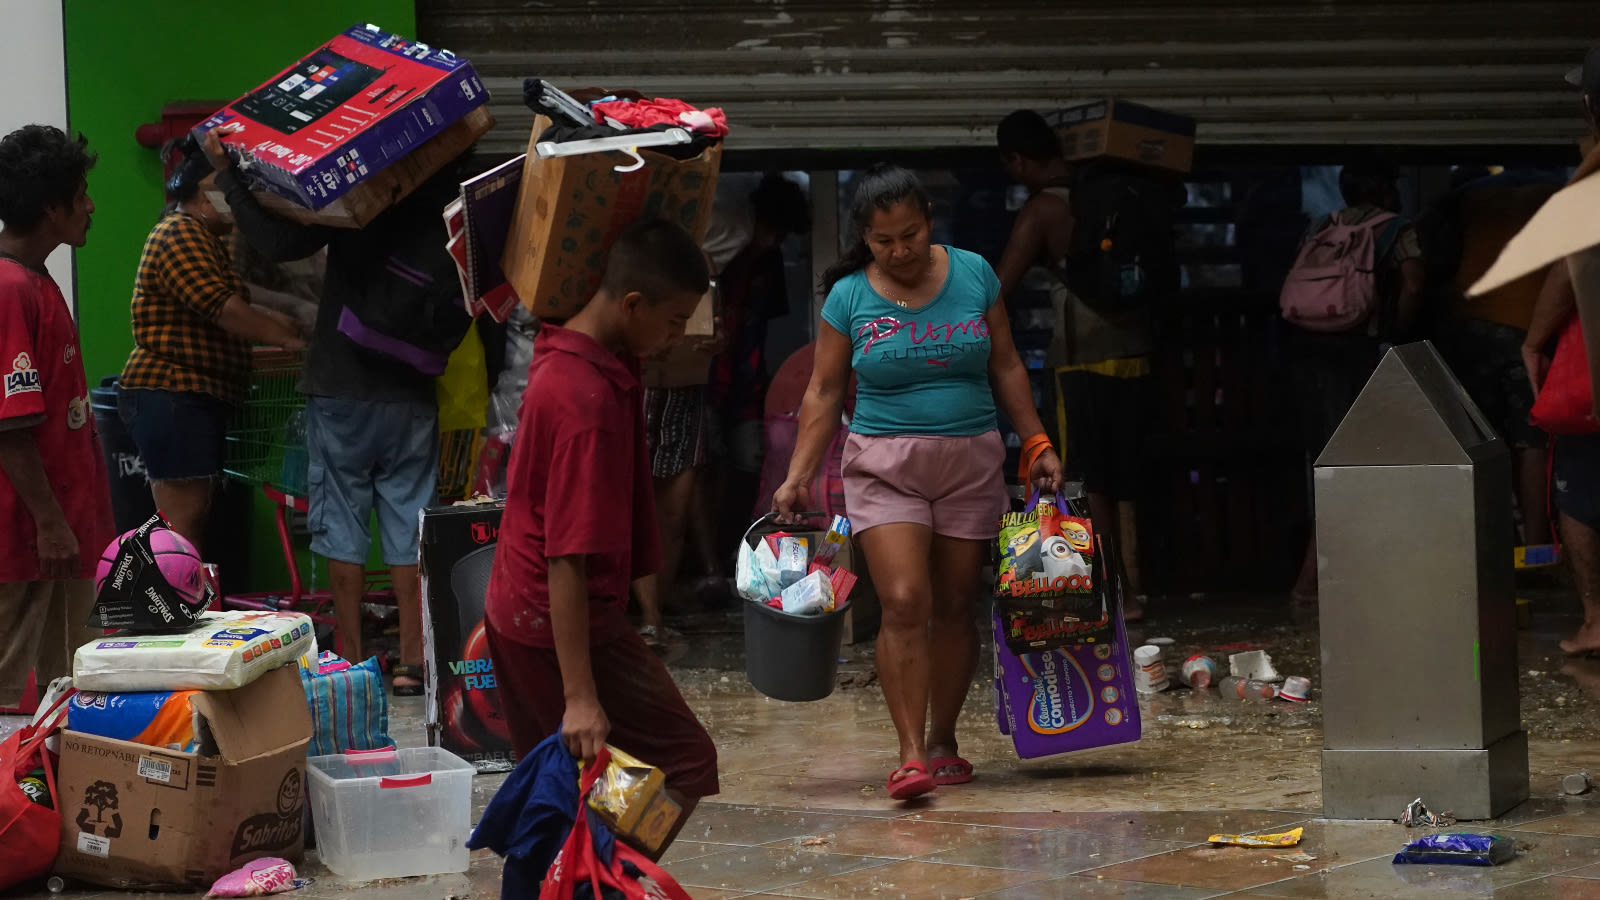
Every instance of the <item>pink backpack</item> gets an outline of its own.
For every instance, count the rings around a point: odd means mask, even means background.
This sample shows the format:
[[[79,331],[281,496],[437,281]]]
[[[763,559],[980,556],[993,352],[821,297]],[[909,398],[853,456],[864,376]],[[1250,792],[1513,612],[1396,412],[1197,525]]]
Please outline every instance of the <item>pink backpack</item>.
[[[1354,331],[1368,320],[1378,305],[1377,267],[1380,254],[1378,232],[1398,219],[1394,214],[1383,213],[1355,225],[1341,224],[1336,216],[1329,216],[1326,225],[1304,241],[1279,297],[1282,316],[1291,323],[1309,331],[1333,333]]]

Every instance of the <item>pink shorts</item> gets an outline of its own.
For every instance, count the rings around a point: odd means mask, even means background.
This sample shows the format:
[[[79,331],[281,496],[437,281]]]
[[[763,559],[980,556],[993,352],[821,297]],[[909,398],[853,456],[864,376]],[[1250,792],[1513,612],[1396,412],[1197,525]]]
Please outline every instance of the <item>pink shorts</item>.
[[[856,534],[883,524],[914,523],[930,527],[936,535],[969,540],[994,540],[998,534],[1000,517],[1008,507],[1003,470],[1007,452],[997,430],[970,437],[924,436],[870,436],[851,433],[844,450],[843,467],[846,509]]]

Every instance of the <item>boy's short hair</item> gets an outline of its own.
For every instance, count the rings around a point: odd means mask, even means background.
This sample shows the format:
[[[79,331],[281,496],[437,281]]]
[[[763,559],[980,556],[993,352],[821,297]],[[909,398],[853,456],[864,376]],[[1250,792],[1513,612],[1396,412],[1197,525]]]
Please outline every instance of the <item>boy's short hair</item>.
[[[29,231],[41,222],[49,209],[71,206],[97,159],[96,155],[87,151],[87,141],[81,134],[74,140],[56,127],[34,124],[18,129],[0,139],[0,222],[19,231]]]
[[[1033,110],[1024,109],[1015,111],[1004,118],[998,126],[996,134],[997,144],[1001,153],[1015,153],[1029,160],[1044,162],[1064,157],[1059,135],[1049,125],[1041,114]]]
[[[709,289],[710,277],[704,253],[688,232],[676,224],[663,220],[653,220],[634,224],[623,231],[611,248],[601,286],[613,299],[638,291],[650,302],[659,302],[672,293],[702,295]]]

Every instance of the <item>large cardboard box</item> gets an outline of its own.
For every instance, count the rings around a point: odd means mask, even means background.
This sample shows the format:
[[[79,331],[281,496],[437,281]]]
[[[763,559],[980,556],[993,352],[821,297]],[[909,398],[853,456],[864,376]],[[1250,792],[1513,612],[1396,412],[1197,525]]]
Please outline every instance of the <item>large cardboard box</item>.
[[[471,148],[475,142],[494,127],[495,121],[487,108],[480,107],[407,155],[356,185],[352,190],[320,209],[313,210],[261,188],[254,189],[253,194],[262,205],[283,217],[306,225],[325,225],[344,228],[363,228],[386,210],[410,195],[443,167]],[[206,186],[208,197],[225,220],[232,221],[231,212],[221,191],[208,179]]]
[[[480,771],[508,771],[514,764],[513,747],[484,630],[484,603],[504,506],[503,502],[434,507],[421,512],[421,566],[425,671],[425,723],[430,746],[439,746],[474,764]]]
[[[63,819],[57,873],[91,883],[122,889],[203,888],[247,862],[267,855],[297,861],[302,857],[306,751],[313,727],[296,665],[278,668],[241,689],[197,694],[191,701],[202,720],[199,751],[184,753],[69,731],[62,733],[58,786]]]
[[[1045,116],[1061,137],[1065,158],[1075,161],[1108,157],[1136,163],[1163,171],[1188,173],[1192,166],[1196,122],[1191,118],[1122,100],[1107,99],[1065,108]]]
[[[718,142],[693,159],[684,162],[650,150],[637,151],[646,165],[631,172],[616,171],[635,164],[625,152],[610,152],[540,159],[536,150],[541,134],[551,125],[548,117],[537,117],[530,139],[516,210],[501,265],[528,311],[541,318],[561,320],[573,315],[588,301],[598,287],[609,248],[619,233],[641,218],[663,218],[679,223],[698,240],[702,240],[710,221],[722,149]]]
[[[242,124],[243,130],[223,138],[223,144],[266,189],[304,206],[318,210],[348,193],[358,184],[391,165],[488,101],[488,95],[471,64],[449,52],[384,32],[375,26],[358,24],[202,122],[194,131],[197,138],[224,124]]]

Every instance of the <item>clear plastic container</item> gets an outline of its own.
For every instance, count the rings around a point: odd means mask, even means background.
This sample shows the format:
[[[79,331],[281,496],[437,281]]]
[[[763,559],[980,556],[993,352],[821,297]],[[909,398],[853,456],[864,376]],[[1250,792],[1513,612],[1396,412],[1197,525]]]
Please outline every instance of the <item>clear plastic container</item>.
[[[476,768],[450,752],[437,748],[406,748],[314,757],[307,761],[311,808],[320,857],[330,870],[346,880],[359,881],[466,872],[471,864],[466,844],[471,830],[472,779]]]

